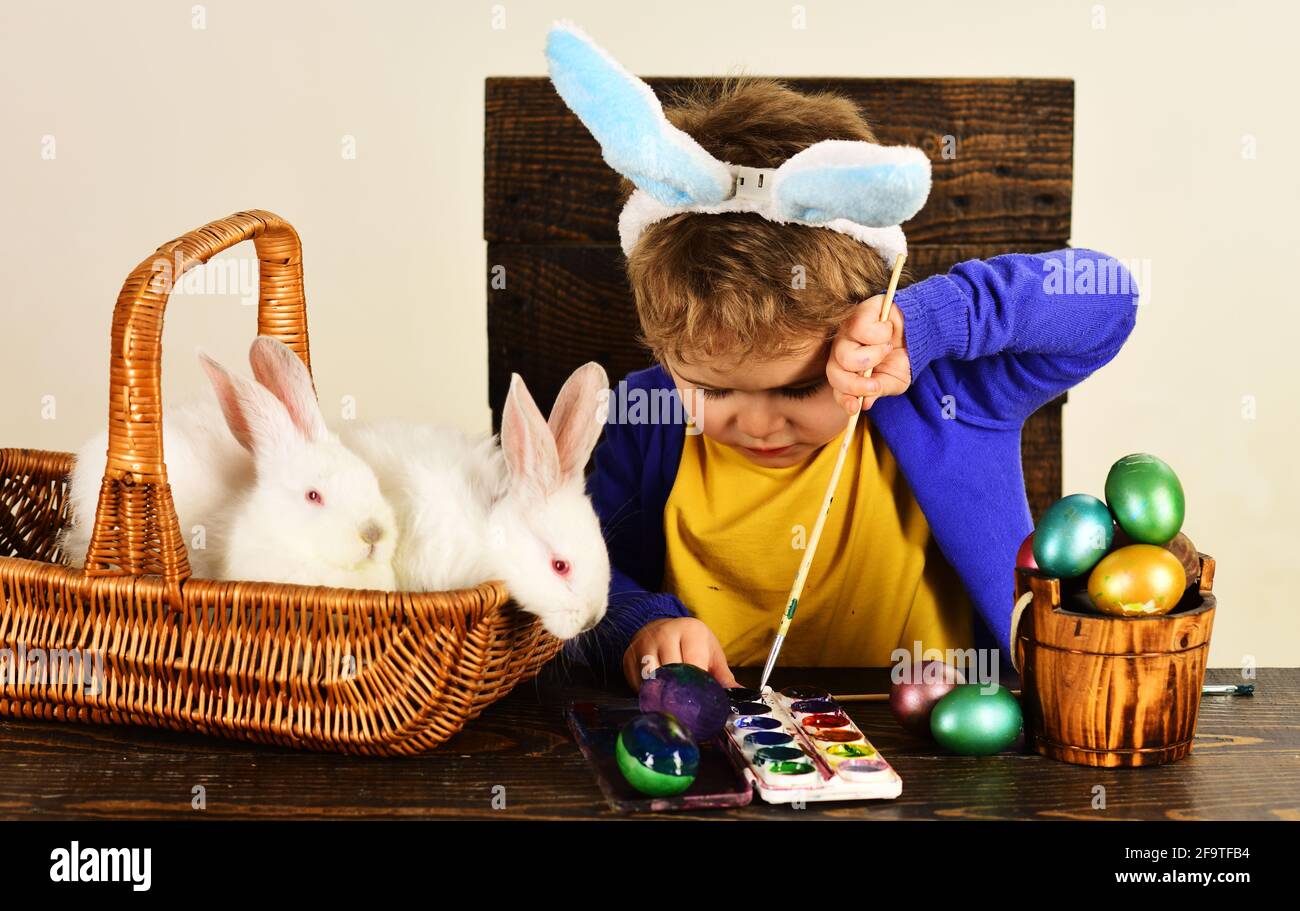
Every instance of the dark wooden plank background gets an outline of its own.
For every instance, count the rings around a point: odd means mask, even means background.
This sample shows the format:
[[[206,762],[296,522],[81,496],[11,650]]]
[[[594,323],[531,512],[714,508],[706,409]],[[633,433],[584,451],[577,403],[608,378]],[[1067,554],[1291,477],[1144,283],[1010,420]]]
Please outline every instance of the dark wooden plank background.
[[[343,819],[623,819],[608,807],[561,714],[568,700],[612,697],[575,672],[553,667],[539,680],[524,685],[494,705],[442,748],[419,757],[386,759],[308,753],[147,728],[93,726],[0,719],[0,819]],[[674,819],[1035,819],[1144,820],[1237,819],[1300,820],[1300,669],[1261,669],[1254,697],[1203,696],[1194,748],[1187,759],[1165,766],[1126,770],[1090,769],[1015,751],[979,758],[956,757],[901,732],[883,704],[848,703],[847,711],[904,778],[903,795],[891,801],[788,807],[756,803],[744,808],[673,814]],[[776,685],[807,681],[839,692],[884,691],[886,669],[782,669]],[[1206,682],[1241,682],[1239,670],[1209,670]],[[191,810],[192,788],[206,789],[207,809]],[[1105,787],[1106,809],[1092,809],[1093,787]],[[494,810],[492,800],[504,787],[505,807]],[[757,668],[740,670],[741,680],[757,676]]]
[[[635,343],[636,320],[617,237],[618,177],[602,160],[598,146],[544,78],[486,79],[484,222],[489,268],[504,267],[506,288],[488,287],[489,398],[496,430],[512,370],[524,376],[540,406],[548,409],[566,375],[588,359],[602,363],[614,383],[628,372],[650,365],[650,355]],[[912,144],[925,150],[933,163],[934,186],[925,209],[906,225],[912,281],[945,271],[957,262],[1009,252],[1040,252],[1067,246],[1070,232],[1073,128],[1073,82],[1069,80],[1012,79],[788,79],[790,86],[803,91],[837,90],[858,102],[883,144]],[[1022,457],[1030,506],[1035,518],[1061,494],[1061,397],[1040,409],[1024,426]],[[647,79],[661,98],[691,81],[682,77]]]

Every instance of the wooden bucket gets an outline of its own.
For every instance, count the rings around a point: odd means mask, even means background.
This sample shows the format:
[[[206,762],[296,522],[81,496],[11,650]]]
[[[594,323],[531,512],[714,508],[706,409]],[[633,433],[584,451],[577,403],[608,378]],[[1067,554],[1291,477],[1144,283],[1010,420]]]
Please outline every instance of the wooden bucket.
[[[1016,569],[1017,603],[1028,593],[1032,596],[1013,628],[1013,643],[1021,676],[1026,746],[1050,758],[1081,765],[1115,767],[1155,765],[1179,760],[1189,753],[1194,737],[1216,603],[1213,591],[1214,559],[1201,553],[1199,583],[1190,586],[1177,607],[1167,615],[1152,617],[1112,617],[1091,611],[1085,587],[1032,570]]]

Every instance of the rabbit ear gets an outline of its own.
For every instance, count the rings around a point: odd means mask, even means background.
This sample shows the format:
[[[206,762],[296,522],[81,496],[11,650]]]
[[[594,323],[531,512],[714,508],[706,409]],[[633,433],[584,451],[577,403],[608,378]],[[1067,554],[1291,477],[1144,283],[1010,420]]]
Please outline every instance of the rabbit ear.
[[[646,83],[629,72],[572,22],[555,22],[547,36],[546,53],[550,78],[560,96],[599,142],[605,162],[664,205],[697,204],[714,205],[728,198],[733,193],[733,178],[727,166],[712,156],[693,138],[668,122],[658,98]]]
[[[772,193],[778,210],[784,218],[819,224],[841,218],[870,227],[880,228],[896,226],[914,216],[924,205],[931,187],[931,165],[923,150],[910,146],[884,146],[863,141],[825,140],[810,146],[791,157],[778,168],[773,177]]]
[[[259,383],[234,375],[201,350],[198,358],[214,389],[227,424],[233,436],[246,449],[255,456],[283,446],[299,435],[280,401]]]
[[[511,477],[511,485],[544,497],[560,485],[561,473],[555,439],[521,377],[512,373],[510,386],[503,412],[501,431],[501,445]]]
[[[597,362],[590,362],[580,367],[570,375],[559,392],[550,414],[548,423],[556,442],[560,471],[564,479],[581,475],[601,433],[608,414],[608,378],[603,368]]]
[[[282,403],[291,421],[305,440],[315,442],[323,438],[328,432],[317,400],[308,369],[301,359],[285,344],[269,336],[259,336],[251,345],[249,357],[255,378]]]

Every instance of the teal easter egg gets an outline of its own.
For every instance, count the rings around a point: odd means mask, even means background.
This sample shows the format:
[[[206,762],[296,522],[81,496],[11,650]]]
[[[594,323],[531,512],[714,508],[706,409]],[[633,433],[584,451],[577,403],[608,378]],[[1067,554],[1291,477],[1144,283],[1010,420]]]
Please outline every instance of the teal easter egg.
[[[1105,487],[1106,501],[1120,527],[1137,543],[1163,545],[1171,541],[1180,531],[1185,515],[1185,497],[1181,482],[1168,464],[1153,455],[1138,453],[1128,455],[1114,463],[1107,476]]]
[[[937,742],[948,750],[961,755],[980,756],[999,752],[1014,743],[1020,732],[1023,720],[1019,702],[1006,687],[998,686],[988,694],[983,692],[984,684],[965,684],[955,688],[935,705],[931,718],[931,731]]]
[[[1074,494],[1062,498],[1050,506],[1043,514],[1034,533],[1032,549],[1033,558],[1042,572],[1062,578],[1078,577],[1088,572],[1110,548],[1114,535],[1114,525],[1107,505],[1095,497],[1085,494]]]
[[[661,713],[644,713],[632,718],[620,731],[615,746],[616,763],[624,777],[637,791],[650,796],[670,796],[678,794],[690,787],[698,771],[700,756],[698,747],[685,728],[672,716]]]

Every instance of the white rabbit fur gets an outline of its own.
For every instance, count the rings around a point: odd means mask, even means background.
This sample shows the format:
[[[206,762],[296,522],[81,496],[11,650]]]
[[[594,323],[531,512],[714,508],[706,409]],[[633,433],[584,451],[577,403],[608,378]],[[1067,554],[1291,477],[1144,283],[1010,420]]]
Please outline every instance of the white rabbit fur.
[[[207,386],[199,397],[164,410],[163,443],[168,476],[182,535],[186,537],[188,555],[194,577],[220,578],[220,551],[215,547],[193,547],[195,528],[202,517],[214,517],[225,509],[230,491],[250,487],[254,476],[252,459],[228,431],[214,394]],[[107,456],[108,432],[102,430],[79,448],[69,483],[68,522],[60,536],[62,552],[71,566],[83,567],[89,544]]]
[[[389,590],[396,587],[391,558],[396,544],[396,519],[370,468],[326,428],[306,367],[291,349],[270,337],[259,337],[249,351],[256,381],[236,376],[201,352],[199,357],[212,386],[196,400],[163,410],[164,459],[180,526],[194,577]],[[73,566],[84,565],[106,459],[107,433],[102,431],[80,448],[70,483],[69,507],[72,523],[62,537],[62,551]],[[204,547],[196,546],[195,526],[203,526]]]
[[[608,407],[608,383],[604,369],[593,362],[578,369],[564,384],[547,424],[520,377],[514,374],[503,413],[500,446],[492,435],[471,436],[454,429],[387,419],[343,428],[343,441],[371,465],[397,515],[399,534],[394,564],[399,589],[411,591],[451,590],[473,586],[489,579],[502,579],[518,606],[540,618],[545,628],[558,638],[569,639],[593,627],[604,616],[610,581],[609,559],[598,518],[585,491],[583,470],[604,424]]]

